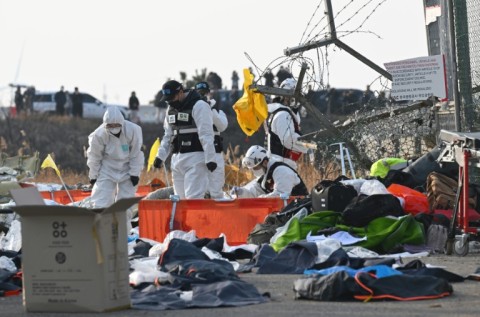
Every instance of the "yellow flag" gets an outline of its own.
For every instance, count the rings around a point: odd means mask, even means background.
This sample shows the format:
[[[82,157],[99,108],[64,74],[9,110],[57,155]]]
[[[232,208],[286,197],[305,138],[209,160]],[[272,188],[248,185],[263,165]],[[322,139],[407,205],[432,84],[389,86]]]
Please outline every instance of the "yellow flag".
[[[157,153],[160,145],[160,141],[158,137],[152,146],[149,153],[149,157],[147,167],[147,171],[150,171],[151,168],[155,159]]]
[[[253,83],[253,76],[248,69],[244,69],[244,95],[234,104],[233,108],[236,113],[238,122],[240,127],[245,134],[249,136],[253,135],[259,128],[268,115],[268,109],[264,94],[254,92],[254,91],[248,87]]]
[[[43,162],[41,166],[42,169],[49,167],[53,168],[58,176],[60,177],[60,172],[50,154],[49,153]]]

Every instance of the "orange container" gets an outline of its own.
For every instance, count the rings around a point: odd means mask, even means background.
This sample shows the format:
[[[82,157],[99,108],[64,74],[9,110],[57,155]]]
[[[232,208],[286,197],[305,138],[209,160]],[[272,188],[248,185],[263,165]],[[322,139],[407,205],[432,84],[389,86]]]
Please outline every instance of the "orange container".
[[[56,191],[40,191],[41,194],[44,199],[49,199],[61,204],[65,205],[71,203],[70,197],[68,195],[67,191],[63,190]],[[80,201],[90,196],[91,194],[91,190],[68,190],[74,202]],[[136,194],[138,196],[145,196],[150,192],[157,189],[157,188],[151,185],[142,185],[138,187]]]
[[[400,197],[404,199],[405,203],[404,209],[406,213],[409,213],[414,215],[421,212],[430,213],[430,209],[426,195],[408,187],[402,185],[396,184],[391,184],[387,189],[391,194],[397,197]]]
[[[284,201],[279,198],[241,198],[236,200],[218,201],[210,199],[189,199],[177,201],[173,225],[173,230],[182,230],[187,232],[194,229],[198,238],[217,238],[221,233],[225,234],[228,245],[237,245],[246,243],[248,235],[257,223],[262,223],[268,214],[280,210],[284,207]],[[139,230],[140,236],[162,242],[169,231],[173,204],[172,200],[140,200],[139,205]]]

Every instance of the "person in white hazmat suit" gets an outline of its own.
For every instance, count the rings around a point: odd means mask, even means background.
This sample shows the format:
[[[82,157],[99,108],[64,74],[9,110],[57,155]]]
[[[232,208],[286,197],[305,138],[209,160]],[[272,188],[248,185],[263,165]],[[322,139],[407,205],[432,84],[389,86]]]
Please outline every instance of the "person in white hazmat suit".
[[[182,85],[178,81],[170,80],[165,83],[162,88],[163,98],[169,104],[164,122],[164,134],[160,146],[153,164],[155,168],[160,168],[168,156],[172,152],[171,164],[174,192],[182,199],[204,199],[208,184],[208,174],[214,172],[217,168],[212,113],[210,105],[201,99],[200,95],[194,90],[185,91]]]
[[[300,136],[300,123],[299,104],[291,97],[275,97],[272,103],[268,104],[268,116],[265,122],[265,126],[268,150],[272,158],[278,161],[284,162],[296,170],[297,166],[296,162],[298,161],[302,154],[306,153],[308,149],[297,141]],[[294,90],[296,85],[295,79],[291,78],[287,78],[281,83],[280,88]]]
[[[212,173],[208,173],[209,182],[208,189],[211,198],[215,199],[224,198],[223,187],[225,183],[225,163],[223,153],[223,139],[220,134],[222,132],[226,130],[228,126],[228,120],[225,113],[219,109],[215,99],[209,97],[210,90],[208,82],[200,82],[195,85],[195,90],[201,95],[203,100],[209,104],[211,108],[214,132],[214,143],[215,147],[217,168]]]
[[[87,164],[89,168],[89,175],[90,183],[93,185],[91,197],[91,202],[95,208],[103,208],[108,207],[118,200],[124,198],[135,197],[136,190],[139,180],[139,176],[144,166],[144,155],[141,149],[143,142],[143,137],[141,127],[131,122],[125,120],[120,110],[116,107],[109,107],[106,111],[103,118],[103,122],[88,138],[89,147],[87,151]]]
[[[292,167],[285,163],[273,159],[269,159],[268,154],[266,149],[257,145],[250,147],[242,161],[242,165],[250,169],[256,178],[242,187],[233,187],[230,193],[231,197],[244,198],[267,197],[276,197],[282,194],[287,194],[293,196],[307,196],[309,193],[303,181],[299,175]]]

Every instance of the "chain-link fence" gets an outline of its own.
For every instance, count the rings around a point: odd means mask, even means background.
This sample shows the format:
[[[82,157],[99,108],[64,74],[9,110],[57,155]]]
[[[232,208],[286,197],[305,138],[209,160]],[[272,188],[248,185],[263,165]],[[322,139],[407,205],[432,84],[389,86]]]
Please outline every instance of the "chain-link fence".
[[[480,94],[480,2],[476,0],[468,0],[466,1],[453,1],[454,7],[454,20],[457,55],[458,80],[461,105],[462,130],[467,131],[473,131],[478,130],[479,126]]]
[[[435,144],[434,130],[435,130],[433,110],[426,104],[424,106],[404,112],[398,112],[401,108],[409,109],[405,107],[391,107],[375,111],[377,116],[385,115],[377,120],[359,120],[355,126],[345,131],[345,138],[349,139],[358,146],[359,150],[372,162],[385,157],[396,157],[407,158],[418,157],[429,151]]]
[[[380,106],[370,104],[364,105],[362,110],[358,111],[347,120],[336,124],[333,130],[327,131],[328,127],[317,134],[312,136],[311,141],[315,141],[319,147],[315,157],[320,168],[334,168],[337,175],[340,175],[341,161],[340,148],[338,144],[342,143],[344,148],[348,148],[354,165],[357,177],[368,176],[370,165],[377,160],[387,157],[394,157],[411,159],[418,158],[432,150],[437,144],[436,137],[440,128],[446,128],[447,124],[451,122],[452,114],[442,110],[430,100],[407,104],[400,104],[394,103]],[[344,154],[344,170],[349,174],[348,157]],[[326,169],[322,174],[328,174]]]

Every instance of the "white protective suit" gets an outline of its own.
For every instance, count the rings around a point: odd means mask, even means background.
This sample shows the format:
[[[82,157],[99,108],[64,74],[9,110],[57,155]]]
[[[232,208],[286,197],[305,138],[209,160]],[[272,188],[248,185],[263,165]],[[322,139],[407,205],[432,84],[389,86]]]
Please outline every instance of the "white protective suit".
[[[209,181],[208,189],[210,193],[210,197],[215,199],[224,198],[223,188],[225,181],[225,163],[222,151],[221,153],[215,153],[217,167],[214,172],[208,173],[208,177]],[[212,117],[213,123],[219,133],[225,131],[228,126],[228,121],[225,113],[221,110],[217,110],[212,108]],[[215,101],[214,99],[210,99],[210,103],[213,107]]]
[[[307,153],[308,149],[304,146],[297,143],[297,139],[301,136],[295,132],[295,126],[293,120],[296,120],[300,126],[300,116],[297,114],[292,117],[291,112],[283,111],[277,112],[272,119],[270,114],[280,108],[290,109],[288,107],[278,103],[268,104],[268,110],[269,116],[265,124],[270,121],[272,132],[279,136],[280,141],[285,148],[303,153]],[[297,170],[297,166],[296,162],[288,158],[285,158],[271,153],[270,135],[268,130],[266,127],[267,141],[267,149],[273,159],[283,162],[287,164],[296,170]]]
[[[172,154],[171,164],[174,192],[182,199],[200,199],[204,198],[208,187],[208,173],[212,173],[206,168],[206,163],[211,162],[216,162],[216,155],[214,145],[214,137],[212,113],[209,103],[199,99],[194,105],[192,111],[192,116],[197,128],[199,139],[204,152],[176,153]],[[171,143],[174,136],[172,127],[168,120],[168,108],[167,113],[164,123],[164,134],[158,151],[156,156],[165,162],[171,150]]]
[[[273,180],[274,184],[272,193],[268,193],[264,190],[262,188],[258,182],[259,178],[254,179],[243,187],[234,187],[231,192],[231,195],[240,198],[272,197],[276,197],[282,195],[280,194],[286,193],[290,195],[292,190],[296,185],[300,184],[301,180],[298,176],[293,170],[286,166],[280,166],[276,167],[272,175]],[[267,174],[269,169],[277,161],[270,159],[267,165],[267,170],[264,175]]]
[[[131,122],[124,120],[123,116],[117,107],[109,107],[106,111],[103,118],[103,123],[92,133],[88,136],[89,147],[87,151],[87,164],[89,168],[89,179],[97,179],[92,190],[91,200],[95,208],[104,208],[110,206],[117,200],[129,197],[134,197],[136,190],[131,181],[130,176],[139,176],[144,166],[144,155],[141,149],[143,143],[143,139],[141,127]],[[119,137],[111,134],[105,127],[110,123],[117,123],[122,125],[121,131]]]

